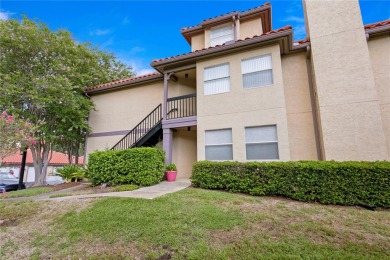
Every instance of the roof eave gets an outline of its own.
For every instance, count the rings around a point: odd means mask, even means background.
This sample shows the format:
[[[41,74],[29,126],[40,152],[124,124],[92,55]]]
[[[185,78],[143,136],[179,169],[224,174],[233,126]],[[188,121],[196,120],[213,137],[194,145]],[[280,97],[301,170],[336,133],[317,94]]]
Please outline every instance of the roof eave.
[[[366,34],[367,34],[371,35],[369,36],[380,35],[388,33],[390,34],[390,24],[386,24],[388,25],[379,26],[372,28],[369,29],[365,29]]]
[[[181,62],[186,62],[195,61],[199,59],[207,57],[216,54],[221,55],[227,52],[233,51],[241,48],[248,47],[255,44],[262,43],[266,43],[270,41],[275,40],[279,38],[289,36],[289,42],[292,42],[292,37],[293,29],[288,29],[281,32],[277,32],[267,35],[263,35],[255,38],[239,41],[232,44],[219,46],[209,49],[202,50],[195,52],[183,55],[179,57],[170,59],[166,61],[152,62],[151,65],[152,67],[161,72],[164,71],[164,67],[171,64]],[[292,49],[292,43],[288,43],[290,44]]]
[[[235,11],[217,18],[212,19],[204,21],[197,25],[187,28],[181,30],[181,33],[188,43],[191,44],[191,37],[197,34],[202,33],[205,28],[224,22],[224,21],[229,22],[232,16],[239,16],[243,19],[254,15],[259,14],[266,19],[262,19],[262,23],[263,31],[267,32],[272,30],[271,7],[271,6],[268,2],[262,6],[253,9],[248,11],[241,12]],[[269,17],[269,19],[265,18]]]
[[[86,90],[85,93],[90,94],[94,94],[111,90],[115,89],[115,90],[137,85],[155,81],[159,80],[163,78],[163,75],[161,74],[157,74],[159,75],[155,75],[148,77],[142,78],[131,81],[119,83],[107,86],[89,90]]]

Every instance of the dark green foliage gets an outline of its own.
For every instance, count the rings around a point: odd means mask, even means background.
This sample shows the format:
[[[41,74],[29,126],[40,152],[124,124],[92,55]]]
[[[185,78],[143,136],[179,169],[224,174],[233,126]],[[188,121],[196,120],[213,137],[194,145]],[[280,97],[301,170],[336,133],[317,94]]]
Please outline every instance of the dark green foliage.
[[[177,169],[175,164],[173,163],[171,163],[166,166],[166,171],[176,171]]]
[[[220,189],[235,192],[248,193],[254,195],[261,195],[280,196],[303,201],[312,201],[327,204],[354,205],[373,205],[381,207],[390,207],[390,162],[351,162],[317,161],[279,162],[251,162],[247,163],[233,162],[218,162],[203,161],[193,164],[192,181],[193,186],[211,189]]]
[[[116,151],[97,151],[89,155],[88,162],[88,171],[86,177],[91,181],[92,185],[96,185],[104,183],[109,183],[113,185],[124,184],[133,184],[141,186],[148,186],[159,183],[163,178],[165,166],[165,155],[164,151],[153,148],[133,148],[131,149]]]
[[[61,176],[64,180],[66,182],[76,181],[80,179],[83,179],[85,175],[85,169],[82,167],[78,165],[67,165],[57,170],[57,175]]]

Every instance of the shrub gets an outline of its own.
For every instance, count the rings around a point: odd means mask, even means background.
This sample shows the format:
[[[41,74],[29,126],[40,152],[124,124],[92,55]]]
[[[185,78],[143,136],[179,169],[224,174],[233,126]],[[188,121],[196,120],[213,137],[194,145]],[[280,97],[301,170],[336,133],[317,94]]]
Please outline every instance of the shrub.
[[[61,176],[64,180],[66,182],[71,182],[72,180],[76,181],[80,179],[83,179],[85,174],[85,170],[83,167],[76,165],[67,165],[62,168],[57,170],[58,173],[55,175]]]
[[[390,207],[390,162],[351,162],[317,161],[279,162],[250,162],[246,163],[234,162],[218,162],[203,161],[193,164],[192,181],[193,186],[211,189],[220,189],[235,192],[248,193],[254,195],[261,195],[280,196],[303,201],[312,201],[327,204],[354,205],[372,205],[386,207]]]
[[[132,191],[138,189],[139,187],[138,185],[130,184],[124,184],[126,185],[121,185],[116,187],[111,191],[113,192],[117,192],[128,191]]]
[[[173,163],[171,163],[166,166],[166,171],[176,171],[177,169],[175,164]]]
[[[97,151],[89,155],[88,164],[88,173],[86,177],[91,181],[92,185],[96,185],[104,183],[110,183],[111,185],[126,184],[133,184],[141,186],[147,186],[159,183],[162,179],[164,175],[165,155],[164,151],[153,148],[134,148],[118,151]]]

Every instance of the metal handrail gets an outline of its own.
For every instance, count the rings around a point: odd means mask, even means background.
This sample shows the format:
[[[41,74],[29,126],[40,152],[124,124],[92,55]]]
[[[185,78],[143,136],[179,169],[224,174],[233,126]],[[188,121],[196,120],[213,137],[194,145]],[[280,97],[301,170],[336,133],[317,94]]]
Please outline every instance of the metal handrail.
[[[162,121],[162,104],[160,104],[150,113],[136,126],[131,130],[117,143],[110,149],[112,150],[121,150],[133,147],[137,142]]]
[[[167,120],[172,119],[194,116],[195,116],[197,112],[196,97],[196,93],[192,94],[191,94],[180,96],[169,98],[167,100],[167,111],[169,111],[167,114]]]

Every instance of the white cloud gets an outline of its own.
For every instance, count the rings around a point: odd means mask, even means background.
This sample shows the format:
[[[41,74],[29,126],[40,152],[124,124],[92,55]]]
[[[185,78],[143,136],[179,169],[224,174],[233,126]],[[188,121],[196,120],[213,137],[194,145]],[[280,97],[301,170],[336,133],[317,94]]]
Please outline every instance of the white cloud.
[[[285,10],[286,13],[296,13],[301,11],[302,9],[302,1],[300,0],[296,1],[290,1],[288,2],[288,6]]]
[[[134,58],[130,57],[126,59],[119,57],[122,62],[131,67],[136,74],[138,76],[148,74],[155,72],[157,71],[153,69],[154,68],[151,68],[148,62],[142,59],[138,58]]]
[[[285,18],[280,21],[287,22],[293,22],[300,23],[304,23],[304,19],[303,17],[293,16],[289,16]]]
[[[293,26],[294,32],[294,38],[297,39],[301,39],[305,38],[306,34],[306,28],[304,24],[300,24],[302,25],[298,25],[294,27]]]
[[[142,47],[136,46],[132,48],[131,48],[129,52],[129,54],[133,55],[141,52],[145,52],[146,49]]]
[[[101,36],[111,34],[111,30],[105,29],[106,30],[102,29],[98,29],[91,31],[88,33],[92,36],[94,35],[98,36]]]
[[[128,17],[126,16],[122,21],[122,25],[126,25],[130,23],[130,21]]]
[[[0,10],[0,21],[4,21],[10,19],[10,18],[14,13],[6,11]]]
[[[105,49],[109,46],[113,44],[114,43],[114,39],[115,38],[111,37],[109,39],[105,41],[101,44],[100,43],[100,48]]]
[[[138,70],[137,73],[138,76],[142,75],[149,74],[156,72],[156,70],[152,69],[140,69],[142,70]]]

